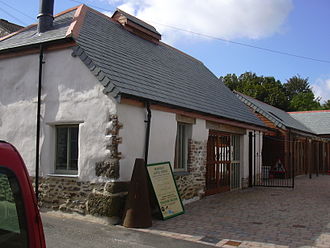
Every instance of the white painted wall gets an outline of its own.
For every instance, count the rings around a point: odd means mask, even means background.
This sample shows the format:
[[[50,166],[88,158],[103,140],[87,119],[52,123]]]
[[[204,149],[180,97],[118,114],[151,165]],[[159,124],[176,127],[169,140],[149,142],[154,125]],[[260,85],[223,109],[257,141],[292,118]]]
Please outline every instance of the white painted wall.
[[[249,174],[249,138],[248,129],[246,133],[241,139],[241,177],[244,178],[248,178]]]
[[[154,110],[152,113],[152,117],[150,137],[150,142],[148,163],[155,163],[169,161],[173,167],[174,162],[177,127],[176,114]]]
[[[146,118],[147,120],[145,108],[143,108],[125,104],[120,104],[118,107],[119,122],[123,124],[123,129],[120,130],[119,135],[122,139],[122,144],[119,145],[119,152],[121,152],[123,157],[120,161],[120,180],[130,180],[134,163],[136,158],[144,158],[145,150],[146,129],[147,125],[145,122]],[[172,113],[164,112],[156,110],[151,110],[152,116],[150,134],[148,163],[154,163],[168,161],[169,160],[173,166],[175,147],[176,132],[177,128],[176,115]]]
[[[103,87],[80,60],[71,56],[72,50],[68,49],[60,51],[46,53],[44,57],[43,85],[42,90],[41,145],[40,149],[41,153],[41,175],[46,175],[54,172],[55,138],[54,123],[80,123],[79,136],[79,177],[84,180],[95,180],[95,163],[104,159],[107,153],[105,146],[105,132],[109,113],[116,114],[116,104],[113,99],[102,92]],[[20,152],[31,174],[34,175],[35,169],[35,146],[36,124],[38,71],[39,56],[36,54],[0,60],[0,81],[1,85],[0,98],[0,138],[8,141],[14,144]]]
[[[255,134],[253,130],[247,130],[246,134],[242,137],[241,142],[241,154],[242,158],[241,162],[242,168],[241,167],[242,178],[248,178],[249,176],[249,132],[251,132],[256,135],[252,140],[252,146],[253,152],[251,153],[255,153],[255,157],[252,158],[252,163],[254,167],[254,161],[255,159],[256,167],[256,171],[257,173],[261,173],[262,160],[262,143],[263,133],[255,130]],[[254,139],[255,137],[255,150],[254,147]]]
[[[144,158],[145,143],[146,129],[146,123],[144,122],[146,119],[146,114],[145,109],[138,107],[130,105],[124,104],[119,104],[117,107],[118,118],[119,122],[123,124],[123,128],[119,130],[119,135],[122,139],[122,143],[119,146],[118,151],[122,153],[122,158],[120,161],[120,179],[125,181],[130,180],[133,167],[136,158]]]
[[[206,121],[201,119],[196,119],[196,123],[192,128],[192,140],[197,141],[207,141],[208,139],[209,130],[206,127]]]

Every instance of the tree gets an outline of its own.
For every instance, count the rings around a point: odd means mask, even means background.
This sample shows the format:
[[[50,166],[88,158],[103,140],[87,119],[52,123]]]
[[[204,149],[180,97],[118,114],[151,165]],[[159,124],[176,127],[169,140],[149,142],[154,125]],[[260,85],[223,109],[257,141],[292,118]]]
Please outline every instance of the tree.
[[[283,86],[289,102],[290,102],[289,107],[289,111],[297,111],[312,110],[316,110],[321,109],[320,99],[319,98],[315,98],[315,96],[308,81],[310,79],[306,78],[302,78],[298,75],[290,78]]]
[[[301,78],[300,75],[296,75],[298,76],[294,76],[287,80],[287,82],[283,84],[283,86],[284,88],[289,101],[291,101],[295,95],[299,94],[300,93],[308,93],[312,92],[310,85],[308,81],[310,79],[306,78]]]
[[[235,90],[244,94],[281,109],[285,111],[293,111],[316,110],[325,108],[330,109],[330,100],[325,104],[321,106],[320,102],[320,98],[316,98],[309,83],[308,78],[302,78],[298,75],[292,77],[284,84],[272,77],[257,76],[255,73],[249,72],[245,72],[238,77],[234,74],[228,74],[224,77],[220,77],[223,81],[231,90]]]
[[[238,77],[234,74],[228,74],[224,77],[221,78],[227,87],[228,87],[232,90],[235,90],[242,93],[264,102],[271,105],[282,109],[286,111],[289,105],[286,97],[284,88],[280,81],[275,79],[274,77],[270,77],[258,76],[254,73],[250,72],[245,72]]]
[[[292,99],[290,103],[290,109],[293,111],[297,111],[316,110],[321,109],[321,105],[318,98],[315,99],[313,92],[300,92],[292,97]]]
[[[328,100],[322,105],[322,109],[326,110],[330,110],[330,100]]]
[[[236,90],[240,87],[240,83],[236,75],[237,74],[228,74],[224,77],[222,77],[220,78],[231,91]]]

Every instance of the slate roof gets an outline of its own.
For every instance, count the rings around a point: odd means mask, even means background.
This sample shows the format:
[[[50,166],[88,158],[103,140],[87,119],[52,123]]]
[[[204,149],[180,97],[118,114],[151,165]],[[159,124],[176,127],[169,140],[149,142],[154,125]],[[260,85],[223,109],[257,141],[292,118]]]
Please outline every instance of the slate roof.
[[[72,10],[62,15],[55,17],[52,30],[46,32],[42,34],[38,34],[37,29],[37,25],[33,24],[25,28],[20,30],[12,36],[10,35],[2,38],[2,41],[0,38],[0,52],[3,50],[28,46],[35,45],[48,42],[52,42],[58,40],[67,38],[66,34],[68,27],[72,22],[74,14],[76,10]]]
[[[78,45],[74,48],[74,54],[80,58],[105,87],[105,93],[109,93],[114,97],[118,99],[123,96],[131,96],[154,101],[176,107],[180,107],[190,111],[195,111],[259,126],[265,127],[262,121],[257,118],[220,80],[199,61],[161,42],[158,45],[143,39],[125,30],[119,23],[115,22],[108,17],[82,4],[77,11],[82,17],[74,17],[77,29],[69,37],[67,34],[74,15],[74,11],[55,17],[55,24],[53,29],[40,35],[36,34],[36,25],[0,42],[0,53],[7,49],[63,39],[74,39]]]
[[[0,29],[1,31],[2,28],[3,32],[0,31],[1,34],[2,33],[4,33],[9,34],[17,31],[22,28],[23,28],[22,26],[15,24],[3,19],[0,19]]]
[[[288,113],[294,118],[309,128],[314,132],[319,135],[323,135],[330,134],[330,110],[322,110],[318,111],[312,111],[292,112]]]
[[[251,97],[236,91],[235,92],[238,98],[248,106],[250,107],[274,123],[274,125],[280,128],[285,129],[290,128],[309,133],[313,133],[313,131],[298,121],[294,118],[288,113],[280,109],[267,104]]]

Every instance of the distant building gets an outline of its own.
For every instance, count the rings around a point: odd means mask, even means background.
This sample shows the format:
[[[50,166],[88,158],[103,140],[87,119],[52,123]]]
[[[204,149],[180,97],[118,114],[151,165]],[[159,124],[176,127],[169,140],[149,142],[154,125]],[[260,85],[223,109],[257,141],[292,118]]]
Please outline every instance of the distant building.
[[[18,31],[20,29],[24,27],[16,24],[15,24],[3,19],[0,19],[0,37],[2,37],[14,32]]]
[[[262,176],[267,179],[270,176],[268,172],[276,167],[280,160],[286,172],[286,176],[291,177],[292,172],[294,176],[306,174],[312,174],[325,173],[329,170],[330,158],[330,141],[329,143],[330,131],[329,125],[330,117],[330,111],[316,111],[294,112],[289,113],[239,92],[235,92],[239,99],[243,102],[261,119],[270,130],[263,133],[262,150]],[[283,186],[283,182],[274,180],[270,182],[260,180],[260,184],[267,186],[275,185],[279,183]]]

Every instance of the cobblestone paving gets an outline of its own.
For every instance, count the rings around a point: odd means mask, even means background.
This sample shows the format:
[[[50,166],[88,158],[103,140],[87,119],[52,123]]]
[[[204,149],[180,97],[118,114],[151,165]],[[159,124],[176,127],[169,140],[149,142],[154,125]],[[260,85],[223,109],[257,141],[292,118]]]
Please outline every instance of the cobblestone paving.
[[[297,177],[295,189],[275,188],[264,188],[258,187],[237,191],[224,193],[211,196],[185,206],[186,214],[164,221],[155,220],[152,227],[145,231],[187,240],[191,240],[220,247],[305,247],[315,247],[330,248],[330,176],[320,174],[319,178],[315,176],[311,179],[304,176]]]

